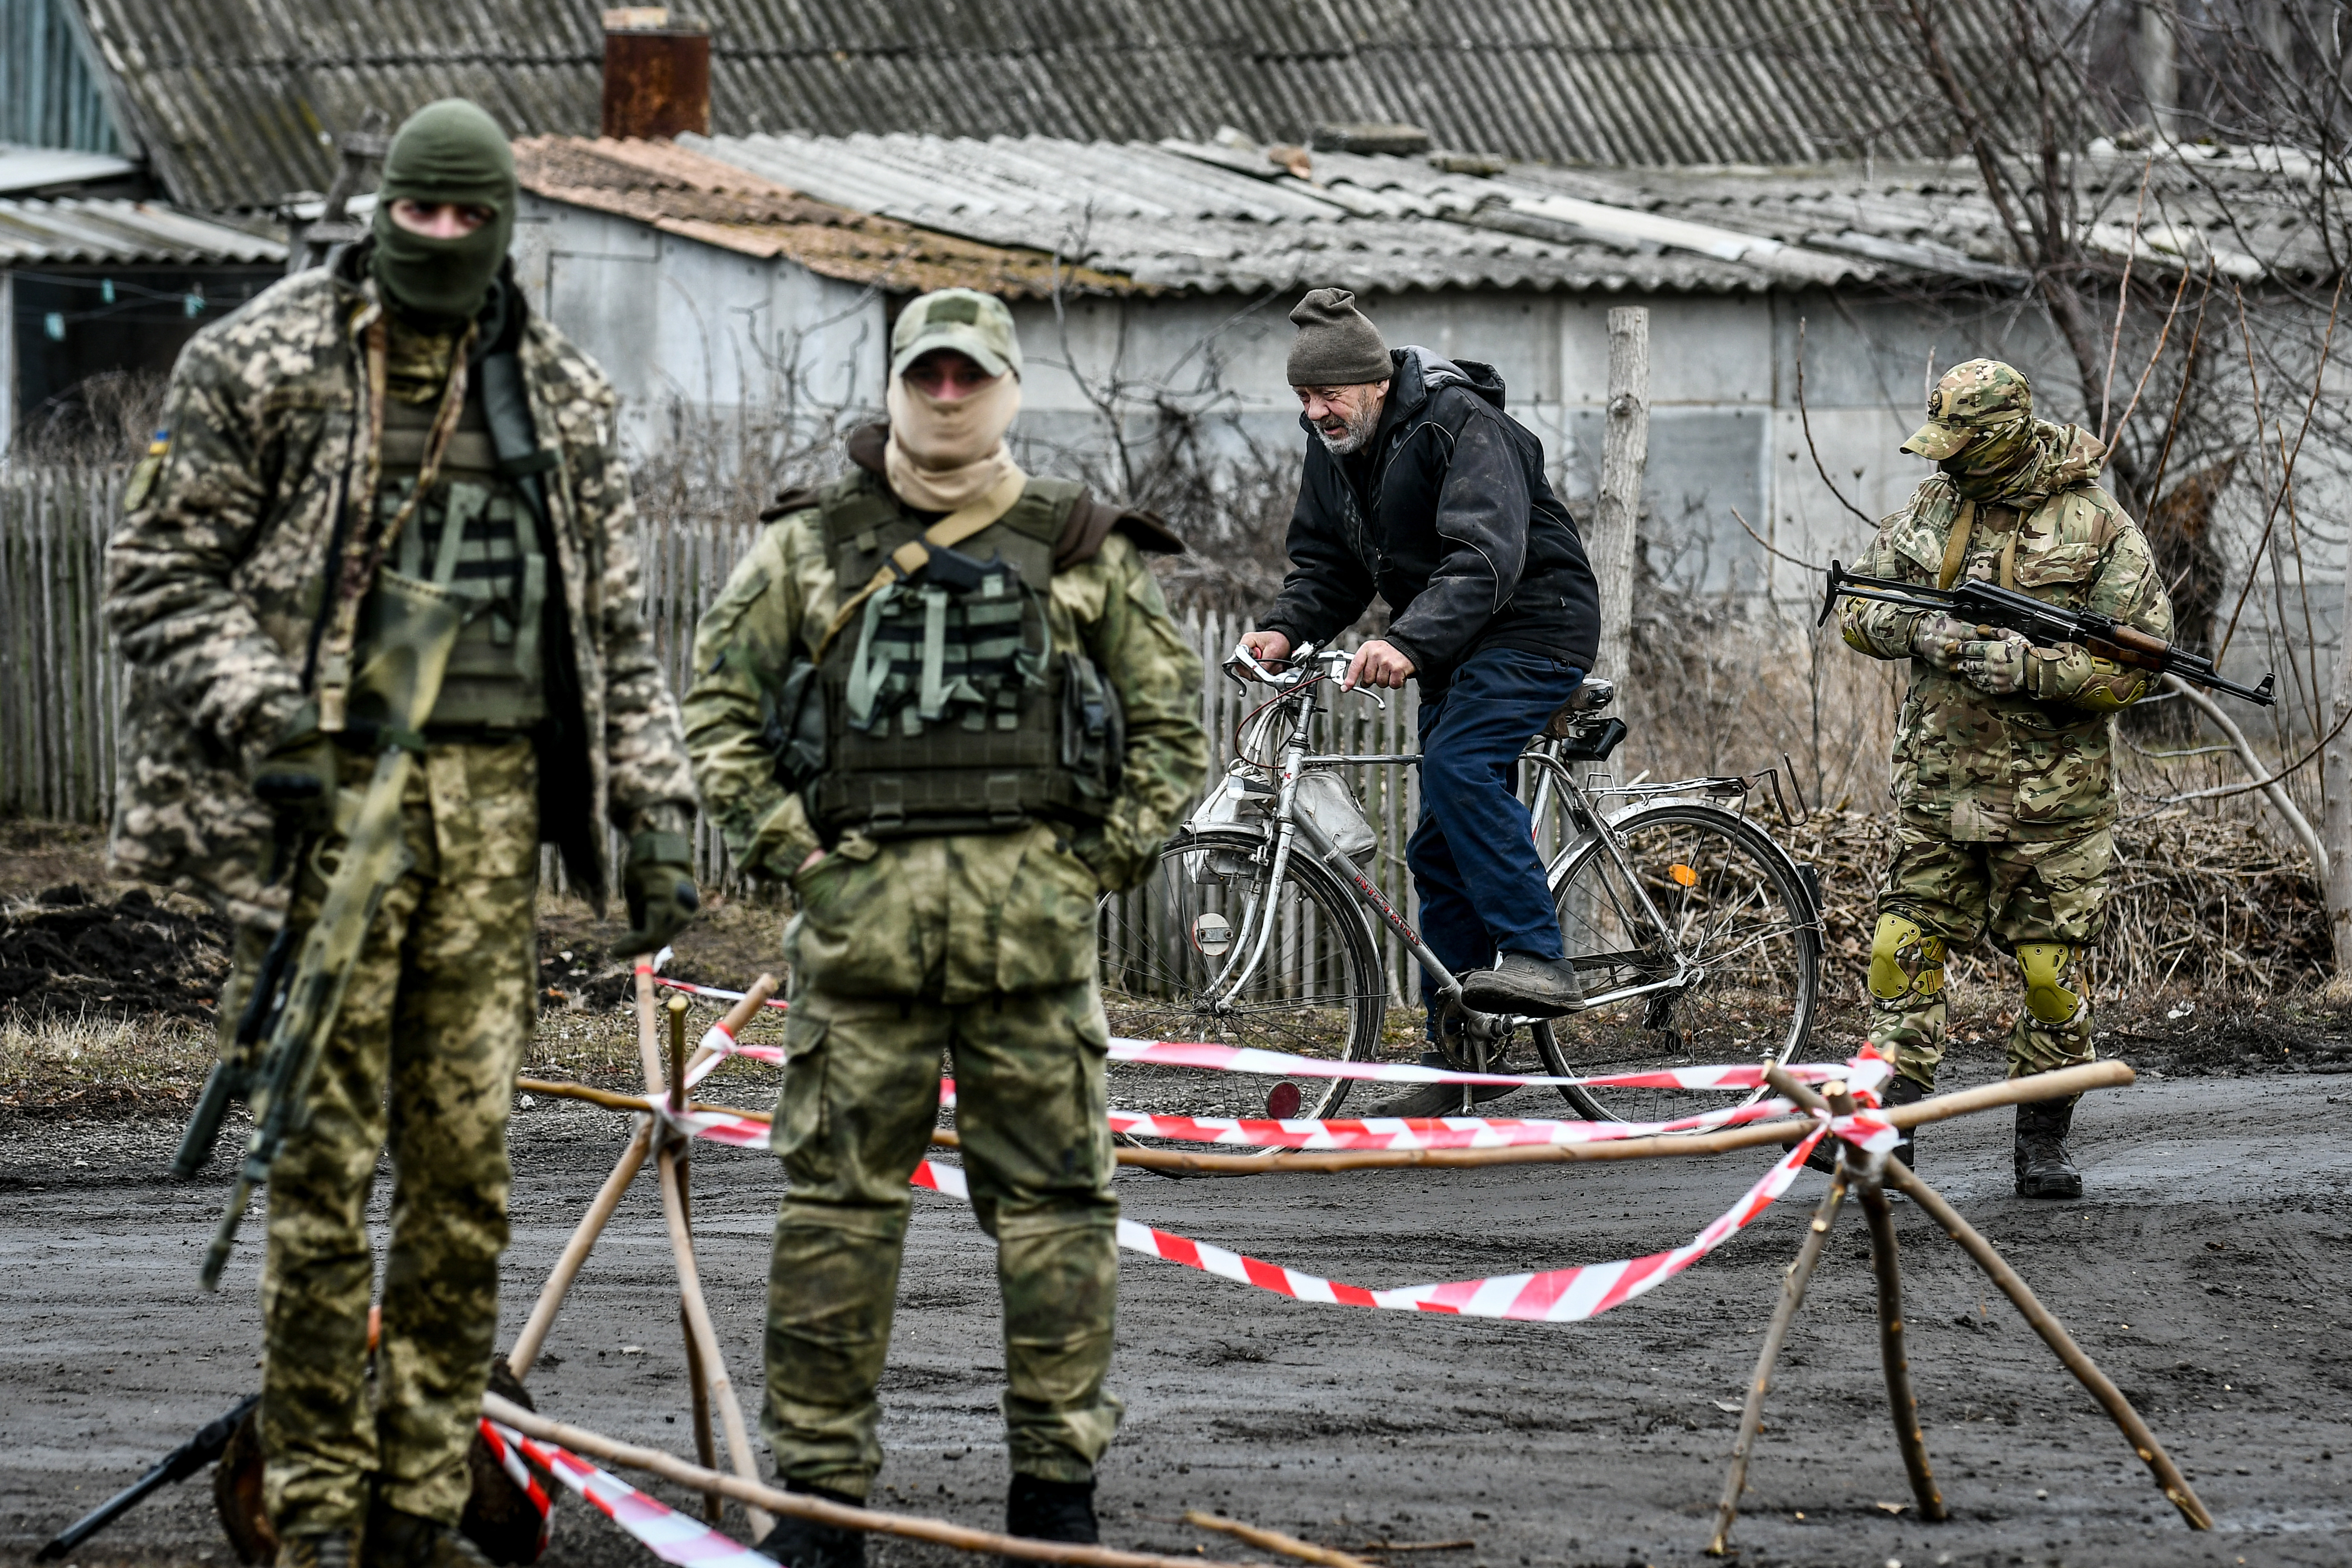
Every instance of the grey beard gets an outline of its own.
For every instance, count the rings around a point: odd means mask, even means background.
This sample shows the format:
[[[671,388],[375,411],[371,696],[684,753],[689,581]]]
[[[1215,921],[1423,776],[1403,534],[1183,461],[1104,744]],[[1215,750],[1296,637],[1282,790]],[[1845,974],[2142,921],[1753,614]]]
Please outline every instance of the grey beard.
[[[1333,455],[1342,457],[1353,454],[1366,446],[1377,428],[1378,410],[1368,407],[1349,423],[1343,434],[1336,437],[1325,433],[1319,426],[1316,427],[1316,433]]]

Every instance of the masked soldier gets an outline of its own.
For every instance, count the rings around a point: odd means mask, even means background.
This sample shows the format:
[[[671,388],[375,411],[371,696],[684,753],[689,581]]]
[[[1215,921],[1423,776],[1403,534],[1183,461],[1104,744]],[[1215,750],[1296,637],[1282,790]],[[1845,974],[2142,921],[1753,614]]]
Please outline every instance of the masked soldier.
[[[935,1126],[941,1052],[952,1055],[962,1152],[978,1219],[996,1242],[1004,1320],[1009,1532],[1051,1541],[1094,1542],[1093,1473],[1122,1412],[1103,1384],[1112,1348],[1117,1213],[1103,1074],[1108,1031],[1097,986],[1097,900],[1143,880],[1205,775],[1197,660],[1173,624],[1142,552],[1182,549],[1153,519],[1095,502],[1077,483],[1024,475],[1003,442],[1019,404],[1022,358],[1008,309],[996,299],[959,288],[922,296],[905,308],[893,331],[887,422],[851,436],[847,478],[779,500],[768,528],[699,626],[686,716],[698,781],[739,862],[754,874],[790,879],[799,911],[785,933],[793,985],[784,1082],[772,1138],[791,1184],[775,1229],[767,1325],[765,1429],[786,1488],[849,1502],[865,1499],[881,1462],[875,1388],[884,1363],[915,1171]],[[759,1550],[788,1568],[856,1568],[863,1536],[786,1519]]]
[[[221,998],[224,1050],[274,931],[313,921],[343,843],[337,801],[364,788],[385,746],[414,752],[400,826],[413,864],[381,900],[310,1087],[308,1122],[288,1138],[269,1176],[262,1425],[268,1510],[285,1564],[342,1568],[363,1552],[370,1568],[484,1562],[454,1528],[469,1491],[466,1460],[494,1349],[498,1260],[508,1238],[505,1118],[535,1008],[534,900],[541,840],[559,844],[574,883],[602,904],[607,823],[626,834],[630,952],[657,948],[696,907],[687,845],[692,782],[675,708],[641,619],[628,483],[614,438],[614,399],[600,371],[526,305],[504,263],[518,197],[509,143],[480,108],[452,100],[419,110],[391,143],[370,238],[283,282],[195,339],[174,369],[163,431],[133,476],[110,556],[109,619],[132,668],[113,855],[125,873],[198,890],[239,921],[235,980]],[[383,720],[370,681],[406,656],[400,606],[436,599],[462,616],[422,732]],[[366,1377],[373,1267],[365,1209],[388,1130],[395,1174],[373,1391]]]
[[[2093,1058],[2087,947],[2099,934],[2115,850],[2111,714],[2147,693],[2149,679],[2068,644],[2037,648],[2019,635],[1885,604],[1845,599],[1841,626],[1848,645],[1875,658],[1912,660],[1893,759],[1899,840],[1880,899],[1867,978],[1874,1009],[1871,1040],[1897,1061],[1890,1100],[1909,1104],[1932,1090],[1944,1047],[1946,955],[1986,932],[2016,960],[2024,992],[2008,1047],[2011,1077],[2084,1063]],[[1859,571],[1926,586],[1989,580],[2071,609],[2089,609],[2168,641],[2172,614],[2142,532],[2095,480],[2106,452],[2089,433],[2034,419],[2029,383],[2011,365],[1979,358],[1948,372],[1929,395],[1927,421],[1900,449],[1937,462],[1907,507],[1885,521]],[[2083,1184],[2065,1147],[2072,1100],[2019,1106],[2014,1149],[2016,1191],[2026,1197],[2076,1198]]]

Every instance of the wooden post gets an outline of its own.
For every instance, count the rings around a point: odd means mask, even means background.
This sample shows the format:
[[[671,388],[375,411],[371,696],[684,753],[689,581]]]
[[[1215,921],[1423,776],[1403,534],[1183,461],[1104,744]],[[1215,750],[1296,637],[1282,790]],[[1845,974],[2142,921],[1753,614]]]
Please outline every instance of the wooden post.
[[[1763,1404],[1777,1359],[1846,1194],[1846,1175],[1842,1163],[1831,1175],[1830,1185],[1816,1210],[1797,1256],[1785,1273],[1781,1295],[1768,1326],[1749,1386],[1724,1489],[1718,1502],[1716,1531],[1706,1549],[1707,1554],[1719,1557],[1730,1554],[1728,1540],[1745,1483],[1749,1456],[1762,1425]]]
[[[1646,307],[1613,307],[1609,312],[1608,398],[1600,497],[1586,546],[1600,590],[1601,634],[1595,673],[1619,682],[1622,691],[1630,674],[1630,613],[1637,524],[1646,460],[1649,395],[1649,321]]]

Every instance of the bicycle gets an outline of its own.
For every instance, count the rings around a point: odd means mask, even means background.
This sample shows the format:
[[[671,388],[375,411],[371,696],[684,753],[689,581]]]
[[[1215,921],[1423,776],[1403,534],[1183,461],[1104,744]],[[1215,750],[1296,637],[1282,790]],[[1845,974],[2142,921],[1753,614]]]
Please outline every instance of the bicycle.
[[[1376,840],[1340,768],[1419,765],[1419,754],[1318,752],[1313,732],[1349,654],[1306,647],[1276,672],[1237,647],[1225,673],[1266,683],[1275,692],[1237,726],[1235,762],[1163,851],[1160,872],[1130,900],[1105,902],[1103,986],[1114,1033],[1153,1039],[1207,1040],[1343,1060],[1416,1062],[1426,1045],[1423,1019],[1383,977],[1378,932],[1391,933],[1437,989],[1441,1051],[1463,1069],[1570,1077],[1714,1061],[1787,1062],[1806,1041],[1816,1006],[1821,932],[1817,881],[1743,810],[1751,780],[1715,777],[1618,786],[1598,771],[1580,781],[1570,764],[1603,764],[1628,730],[1603,711],[1615,696],[1612,682],[1590,679],[1519,758],[1535,780],[1530,820],[1560,830],[1546,875],[1588,1001],[1581,1011],[1556,1020],[1487,1016],[1462,1007],[1461,988],[1365,868]],[[1307,1079],[1267,1092],[1262,1079],[1228,1072],[1179,1072],[1115,1064],[1114,1102],[1166,1115],[1330,1117],[1349,1096],[1350,1079]],[[1564,1087],[1561,1095],[1585,1119],[1649,1121],[1730,1100],[1681,1090]]]

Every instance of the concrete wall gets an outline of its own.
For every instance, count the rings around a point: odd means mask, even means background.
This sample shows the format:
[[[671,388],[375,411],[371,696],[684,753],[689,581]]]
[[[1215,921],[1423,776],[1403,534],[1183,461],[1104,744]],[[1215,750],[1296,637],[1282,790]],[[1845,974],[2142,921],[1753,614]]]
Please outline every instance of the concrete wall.
[[[884,299],[868,289],[823,278],[790,262],[756,258],[664,233],[646,224],[524,195],[513,247],[517,276],[530,299],[598,360],[624,400],[623,439],[641,455],[667,437],[661,421],[678,403],[723,414],[748,411],[763,417],[789,410],[820,420],[838,407],[880,406],[887,337]]]

